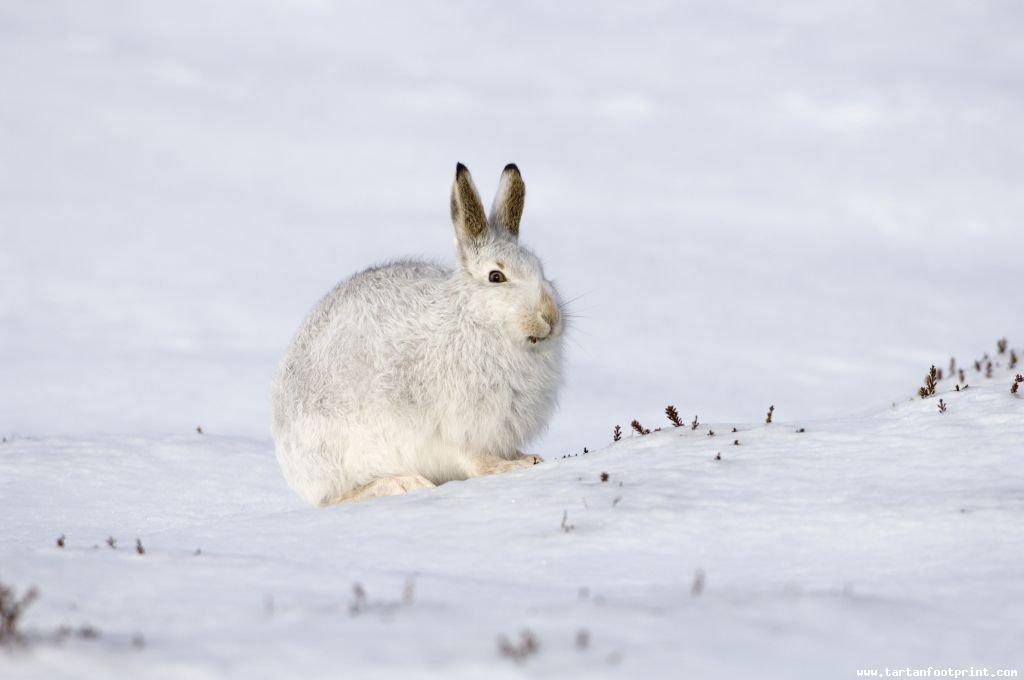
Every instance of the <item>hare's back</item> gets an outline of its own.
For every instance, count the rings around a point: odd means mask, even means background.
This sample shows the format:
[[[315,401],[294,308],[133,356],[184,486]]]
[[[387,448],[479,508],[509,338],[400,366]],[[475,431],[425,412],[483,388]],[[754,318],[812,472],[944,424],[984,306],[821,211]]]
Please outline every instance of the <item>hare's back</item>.
[[[280,368],[277,381],[278,397],[290,403],[303,403],[311,399],[318,401],[341,386],[365,389],[385,366],[394,362],[394,354],[416,346],[419,337],[435,325],[426,317],[437,310],[451,271],[441,266],[426,262],[400,261],[365,270],[340,283],[321,300],[308,316],[296,336]]]
[[[406,317],[410,312],[421,308],[424,303],[437,299],[451,274],[451,270],[432,263],[412,261],[400,261],[368,269],[339,284],[321,303],[336,314],[356,314],[357,320],[384,321],[396,315]],[[362,319],[368,313],[370,318]]]
[[[401,261],[367,269],[340,283],[323,298],[307,319],[299,336],[326,338],[339,333],[354,340],[360,335],[359,330],[370,332],[374,329],[408,325],[442,295],[443,289],[451,270],[431,263],[410,261]]]

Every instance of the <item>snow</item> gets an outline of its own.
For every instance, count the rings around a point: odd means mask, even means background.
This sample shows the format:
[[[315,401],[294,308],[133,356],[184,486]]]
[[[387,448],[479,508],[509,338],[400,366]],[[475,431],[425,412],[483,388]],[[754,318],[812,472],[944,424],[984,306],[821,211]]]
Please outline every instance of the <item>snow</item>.
[[[741,2],[455,4],[256,0],[218,3],[101,0],[0,6],[0,386],[0,583],[42,591],[25,618],[28,648],[0,653],[0,677],[529,676],[853,677],[860,666],[1022,666],[1022,408],[1003,365],[989,381],[968,370],[968,392],[942,391],[950,411],[939,415],[934,399],[906,401],[931,363],[973,359],[1003,334],[1019,343],[1024,115],[1024,12],[1013,3]],[[375,262],[408,255],[452,260],[447,196],[455,161],[466,162],[486,195],[506,162],[517,161],[529,187],[522,234],[576,310],[560,411],[533,451],[549,459],[538,469],[318,512],[302,506],[281,481],[268,440],[268,383],[305,312],[338,280]],[[668,402],[716,431],[667,429],[605,448],[614,424],[657,426]],[[534,632],[541,649],[519,664],[498,654],[498,635],[515,641],[524,627]],[[49,639],[62,624],[100,628],[99,639]],[[358,615],[350,612],[355,582],[368,594]],[[707,574],[703,594],[690,595],[696,571]],[[573,642],[584,627],[592,642],[583,652]],[[770,403],[778,422],[760,425]]]
[[[306,508],[284,487],[266,440],[208,436],[14,439],[0,446],[4,508],[3,580],[23,587],[36,583],[43,594],[24,621],[28,645],[0,656],[5,677],[481,677],[638,677],[852,677],[859,668],[958,667],[1021,668],[1024,621],[1024,581],[1021,577],[1024,399],[1009,395],[1006,366],[957,393],[948,379],[934,398],[906,400],[875,413],[833,420],[703,424],[626,437],[603,450],[547,462],[533,469],[324,510]],[[537,653],[518,663],[498,653],[500,635],[515,641],[525,628],[540,642]],[[61,626],[98,628],[99,639],[55,642],[46,637]],[[691,592],[697,572],[706,574],[703,592]],[[590,645],[580,650],[574,640],[586,630]],[[357,602],[355,583],[365,591],[365,602]]]

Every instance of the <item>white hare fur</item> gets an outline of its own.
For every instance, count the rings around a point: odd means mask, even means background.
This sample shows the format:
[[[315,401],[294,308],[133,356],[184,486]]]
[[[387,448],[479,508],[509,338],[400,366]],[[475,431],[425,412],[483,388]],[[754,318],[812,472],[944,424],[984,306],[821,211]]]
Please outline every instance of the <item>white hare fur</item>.
[[[467,168],[459,163],[451,195],[452,220],[455,227],[458,265],[452,269],[425,262],[401,261],[370,268],[342,282],[323,298],[302,325],[280,366],[273,388],[273,430],[277,457],[289,485],[307,502],[320,506],[405,491],[533,465],[541,459],[520,453],[521,447],[544,430],[555,407],[561,381],[563,320],[556,290],[545,277],[540,261],[517,242],[526,186],[514,164],[506,167],[488,220]]]

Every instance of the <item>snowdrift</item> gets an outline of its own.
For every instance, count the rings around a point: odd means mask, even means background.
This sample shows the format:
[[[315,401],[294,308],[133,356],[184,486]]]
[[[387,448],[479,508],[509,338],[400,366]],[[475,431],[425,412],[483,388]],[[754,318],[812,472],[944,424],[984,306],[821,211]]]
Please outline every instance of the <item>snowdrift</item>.
[[[332,509],[306,509],[281,481],[269,441],[195,434],[160,438],[12,439],[0,445],[1,581],[20,592],[34,584],[41,594],[20,622],[22,640],[0,653],[3,677],[558,677],[855,677],[856,670],[912,667],[1020,668],[1024,646],[1024,398],[1010,394],[1013,371],[1000,364],[989,379],[970,369],[967,390],[941,380],[935,396],[903,400],[882,411],[823,421],[793,421],[780,404],[771,424],[707,422],[692,428],[690,414],[645,436],[630,432],[603,450],[552,455],[535,469]]]

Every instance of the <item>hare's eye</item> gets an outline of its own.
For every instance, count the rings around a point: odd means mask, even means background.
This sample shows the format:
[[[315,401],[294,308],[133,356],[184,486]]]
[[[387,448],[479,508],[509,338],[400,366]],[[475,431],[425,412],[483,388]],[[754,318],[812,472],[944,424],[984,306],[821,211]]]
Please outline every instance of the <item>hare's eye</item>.
[[[488,280],[492,283],[501,283],[507,281],[505,275],[500,271],[496,270],[492,270],[489,274]]]

